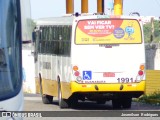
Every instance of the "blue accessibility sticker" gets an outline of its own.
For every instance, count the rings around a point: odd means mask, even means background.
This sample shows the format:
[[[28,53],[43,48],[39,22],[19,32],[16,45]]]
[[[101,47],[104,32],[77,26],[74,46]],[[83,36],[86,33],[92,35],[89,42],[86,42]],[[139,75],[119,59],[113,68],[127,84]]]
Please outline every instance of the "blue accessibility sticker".
[[[83,80],[91,80],[92,78],[92,71],[83,71]]]

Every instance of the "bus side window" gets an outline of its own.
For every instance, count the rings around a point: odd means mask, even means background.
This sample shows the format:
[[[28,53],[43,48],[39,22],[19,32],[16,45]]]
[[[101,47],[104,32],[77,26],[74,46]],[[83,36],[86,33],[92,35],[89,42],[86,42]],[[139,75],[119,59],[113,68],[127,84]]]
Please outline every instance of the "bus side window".
[[[55,40],[54,38],[54,54],[56,54],[57,55],[59,51],[59,47],[58,34],[58,26],[55,26],[54,33],[55,38],[54,36]]]
[[[48,29],[48,33],[49,37],[48,35],[47,46],[47,53],[50,54],[51,54],[51,49],[52,45],[51,47],[52,34],[52,29],[51,25]]]
[[[59,26],[54,26],[48,27],[46,26],[41,28],[42,30],[42,31],[41,35],[40,35],[42,39],[39,41],[41,41],[39,47],[40,45],[40,50],[39,48],[40,53],[45,54],[54,54],[58,55],[58,54],[67,56],[70,55],[70,51],[71,37],[70,39],[71,35],[71,26],[65,26],[67,25],[63,26],[61,25]]]
[[[52,29],[53,31],[52,26],[50,26],[49,29],[49,35],[48,48],[48,53],[51,54],[52,54],[52,46],[53,36],[52,38],[53,34],[52,36]]]
[[[69,46],[68,41],[69,41],[68,38],[68,34],[69,30],[68,32],[68,26],[65,26],[63,29],[64,34],[63,32],[64,38],[63,46],[64,50],[64,55],[67,56],[68,54],[68,44]]]
[[[46,54],[47,52],[47,47],[48,33],[48,27],[44,27],[42,33],[43,34],[42,37],[41,50],[42,54]]]
[[[67,26],[67,31],[66,36],[67,38],[66,42],[65,51],[66,53],[65,54],[66,56],[70,56],[71,42],[71,34],[72,30],[71,29],[72,27],[71,26]]]
[[[41,51],[42,39],[42,28],[40,28],[40,31],[39,31],[36,39],[38,47],[38,53],[43,53]]]
[[[45,30],[43,26],[42,28],[41,37],[40,42],[40,46],[39,44],[40,48],[40,52],[42,55],[44,47],[44,42],[43,42],[45,38],[44,39],[45,35],[44,37]]]
[[[45,49],[44,54],[48,54],[49,52],[49,41],[50,35],[49,37],[50,27],[47,27],[46,30],[46,34],[45,45]]]
[[[48,36],[46,40],[46,49],[45,53],[48,54],[50,54],[50,42],[51,38],[50,35],[51,37],[50,31],[51,33],[51,27],[47,27],[47,32]]]
[[[62,26],[59,26],[58,29],[58,36],[59,46],[59,50],[58,54],[61,55],[63,54],[63,44],[62,31]]]

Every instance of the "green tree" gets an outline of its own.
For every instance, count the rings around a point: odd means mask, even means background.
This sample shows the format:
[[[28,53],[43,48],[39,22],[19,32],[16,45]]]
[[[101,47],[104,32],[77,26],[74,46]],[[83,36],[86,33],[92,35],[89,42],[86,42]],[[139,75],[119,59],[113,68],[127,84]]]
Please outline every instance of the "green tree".
[[[151,36],[152,32],[151,34],[152,28],[151,27],[151,23],[146,23],[148,24],[143,25],[144,37],[144,39],[146,43],[150,43],[151,41]],[[156,42],[160,42],[160,24],[158,20],[154,20],[154,34],[153,41]]]
[[[27,19],[27,25],[31,26],[30,27],[30,29],[33,33],[34,27],[35,29],[36,23],[33,21],[35,20],[29,19]]]

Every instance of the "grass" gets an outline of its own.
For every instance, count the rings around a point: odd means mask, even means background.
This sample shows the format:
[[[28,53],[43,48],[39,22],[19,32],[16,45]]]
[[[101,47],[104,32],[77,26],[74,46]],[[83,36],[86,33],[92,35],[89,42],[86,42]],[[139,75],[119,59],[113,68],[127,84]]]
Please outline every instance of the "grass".
[[[142,95],[140,98],[134,99],[134,101],[139,102],[151,104],[155,105],[160,106],[160,91],[156,91],[158,92],[155,92],[149,95]]]

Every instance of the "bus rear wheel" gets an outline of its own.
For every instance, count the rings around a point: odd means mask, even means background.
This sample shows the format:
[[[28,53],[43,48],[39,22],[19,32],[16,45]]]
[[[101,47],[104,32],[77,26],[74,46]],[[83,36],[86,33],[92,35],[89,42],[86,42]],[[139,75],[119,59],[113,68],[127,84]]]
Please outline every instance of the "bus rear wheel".
[[[99,104],[105,104],[106,102],[106,100],[97,100],[96,103]]]
[[[69,107],[68,104],[67,100],[62,98],[62,94],[60,82],[58,84],[58,99],[59,107],[62,108],[68,108]]]
[[[51,104],[53,101],[53,96],[45,95],[43,93],[42,98],[42,102],[45,104]]]
[[[69,107],[74,108],[76,108],[78,104],[78,96],[75,94],[74,94],[68,99],[68,103]]]
[[[127,109],[131,108],[132,101],[132,97],[122,97],[124,98],[114,99],[113,98],[112,102],[113,109],[121,109],[122,108]]]
[[[128,109],[131,108],[132,98],[128,97],[130,98],[125,98],[121,100],[122,105],[124,109]]]
[[[121,107],[121,101],[119,100],[113,99],[112,101],[112,105],[113,109],[120,109]]]

